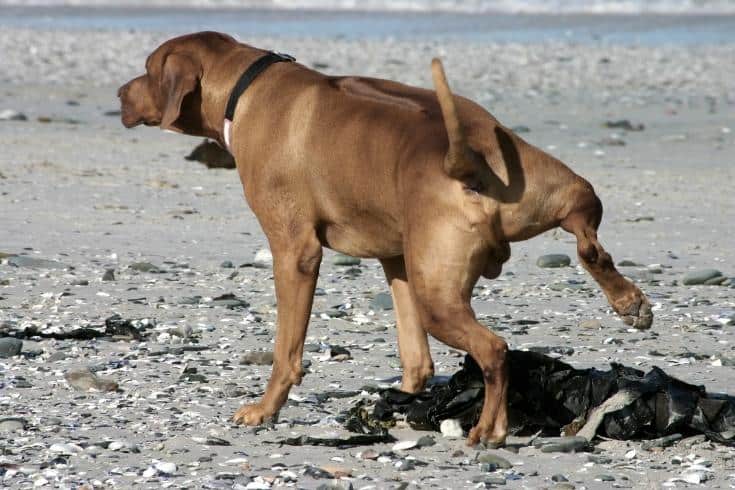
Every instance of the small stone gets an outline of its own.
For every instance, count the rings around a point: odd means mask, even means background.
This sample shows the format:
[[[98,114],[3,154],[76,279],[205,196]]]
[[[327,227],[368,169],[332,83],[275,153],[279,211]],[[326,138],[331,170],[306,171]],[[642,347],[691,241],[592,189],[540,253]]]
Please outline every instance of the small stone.
[[[0,111],[0,121],[27,121],[28,119],[26,115],[20,112],[10,109],[7,109]]]
[[[703,270],[692,271],[685,274],[682,279],[682,284],[687,285],[699,285],[704,284],[708,281],[722,276],[721,272],[715,269],[701,269]]]
[[[418,443],[417,441],[413,440],[407,440],[405,441],[400,441],[397,443],[393,445],[392,450],[395,451],[403,451],[417,447]]]
[[[0,433],[6,433],[19,432],[25,429],[27,424],[25,419],[18,417],[9,417],[7,418],[0,419]]]
[[[83,451],[83,448],[75,444],[67,443],[54,443],[49,447],[49,451],[54,453],[66,455],[70,455],[77,454]]]
[[[181,338],[188,338],[192,336],[193,332],[193,328],[190,325],[186,324],[185,325],[181,325],[171,331],[172,334]]]
[[[238,298],[232,293],[227,293],[213,299],[209,304],[211,306],[219,306],[224,307],[230,309],[234,309],[247,308],[250,304],[246,301]]]
[[[382,292],[375,295],[371,301],[370,305],[371,309],[376,310],[392,310],[394,306],[391,295],[387,293]]]
[[[22,349],[23,344],[22,340],[11,337],[4,337],[0,339],[0,358],[8,358],[16,356],[20,354]]]
[[[254,257],[253,262],[253,266],[257,268],[271,268],[273,265],[273,258],[272,254],[270,250],[266,248],[257,251]]]
[[[330,350],[329,354],[330,356],[330,360],[337,361],[342,361],[351,359],[351,354],[349,350],[343,347],[339,346],[330,346]]]
[[[587,319],[589,320],[584,320],[580,322],[579,322],[578,326],[581,328],[586,329],[592,329],[596,330],[602,328],[602,323],[600,320],[594,319]]]
[[[568,482],[568,480],[564,475],[560,474],[554,474],[551,478],[553,482]]]
[[[622,260],[618,262],[617,266],[622,267],[637,267],[641,265],[633,261],[629,260]]]
[[[101,280],[106,282],[115,281],[114,269],[110,268],[106,269],[103,275]]]
[[[536,264],[538,267],[545,268],[553,268],[566,267],[571,264],[571,260],[569,256],[565,254],[546,254],[548,255],[543,255],[538,258]]]
[[[459,420],[455,419],[446,419],[440,422],[440,431],[445,438],[452,439],[462,438],[464,433],[461,426]]]
[[[137,262],[130,265],[128,269],[139,272],[154,273],[160,273],[164,271],[159,267],[149,262]]]
[[[229,260],[224,260],[220,265],[221,268],[225,268],[229,269],[234,268],[234,266],[233,262]]]
[[[549,441],[544,441],[541,446],[541,451],[545,453],[558,452],[572,453],[588,449],[589,443],[584,437],[573,436],[571,437],[565,437],[555,438]]]
[[[169,475],[174,474],[177,470],[176,464],[169,462],[156,462],[154,467],[158,472],[162,474]]]
[[[355,266],[360,265],[362,259],[350,256],[343,254],[337,253],[333,260],[333,264],[337,266]]]
[[[491,465],[495,467],[495,469],[509,469],[513,467],[512,463],[511,463],[506,459],[496,454],[490,453],[482,453],[478,458],[478,462],[482,463],[486,463]],[[493,469],[489,471],[494,471]]]
[[[600,481],[606,482],[610,482],[615,481],[615,479],[612,475],[602,474],[595,477],[595,480]]]
[[[417,447],[421,448],[426,447],[430,447],[436,444],[436,441],[433,436],[428,435],[424,435],[417,440]]]
[[[575,486],[573,484],[564,482],[566,483],[558,483],[550,488],[550,490],[575,490]]]
[[[90,391],[92,390],[105,392],[118,390],[118,385],[115,381],[105,378],[99,377],[92,372],[88,368],[84,368],[67,372],[64,376],[70,386],[79,391]]]
[[[19,267],[42,269],[65,269],[69,267],[66,265],[56,261],[31,257],[23,255],[16,255],[8,258],[7,263],[12,266]]]
[[[243,354],[240,359],[240,364],[245,365],[273,365],[273,352],[267,351],[254,351]]]

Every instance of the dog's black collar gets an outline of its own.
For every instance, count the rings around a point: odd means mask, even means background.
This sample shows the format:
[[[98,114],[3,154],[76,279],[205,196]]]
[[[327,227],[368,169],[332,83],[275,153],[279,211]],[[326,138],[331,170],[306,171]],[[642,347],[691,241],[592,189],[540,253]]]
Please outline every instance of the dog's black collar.
[[[230,150],[231,142],[230,131],[236,107],[240,97],[255,79],[272,64],[279,62],[290,62],[295,61],[294,57],[289,55],[275,52],[269,52],[258,59],[248,67],[246,71],[241,75],[231,92],[228,101],[225,112],[223,132],[226,147]]]

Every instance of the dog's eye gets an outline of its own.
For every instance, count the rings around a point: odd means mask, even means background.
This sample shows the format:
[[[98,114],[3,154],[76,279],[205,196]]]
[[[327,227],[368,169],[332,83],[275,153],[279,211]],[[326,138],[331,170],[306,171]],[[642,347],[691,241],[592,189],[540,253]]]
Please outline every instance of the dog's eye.
[[[464,190],[469,193],[474,194],[479,194],[482,190],[480,185],[477,183],[466,183],[464,186]]]

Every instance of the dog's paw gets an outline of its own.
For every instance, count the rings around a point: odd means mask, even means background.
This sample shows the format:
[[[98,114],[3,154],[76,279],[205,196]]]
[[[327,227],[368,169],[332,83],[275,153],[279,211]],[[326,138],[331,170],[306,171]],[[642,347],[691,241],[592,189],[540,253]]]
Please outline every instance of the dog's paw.
[[[259,425],[274,418],[276,415],[274,412],[267,410],[259,403],[247,405],[242,405],[233,416],[232,421],[237,424],[251,426]]]
[[[629,297],[613,303],[613,307],[618,314],[626,324],[640,330],[645,330],[651,327],[653,320],[653,315],[651,306],[648,300],[642,292],[639,290]]]
[[[470,430],[466,443],[469,446],[473,447],[479,444],[488,449],[493,449],[501,447],[504,445],[507,434],[507,430],[491,427],[487,427],[479,424]]]

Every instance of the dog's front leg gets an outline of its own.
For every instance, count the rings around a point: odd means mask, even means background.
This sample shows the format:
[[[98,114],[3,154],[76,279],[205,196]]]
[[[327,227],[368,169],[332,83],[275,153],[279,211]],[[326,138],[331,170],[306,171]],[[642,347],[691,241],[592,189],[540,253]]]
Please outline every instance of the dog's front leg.
[[[300,384],[302,376],[302,357],[304,343],[322,256],[322,247],[313,230],[298,237],[284,236],[284,240],[270,239],[274,261],[274,274],[277,304],[277,326],[272,373],[263,397],[258,403],[242,406],[233,417],[234,422],[249,425],[257,425],[276,416],[286,400],[291,386]]]

